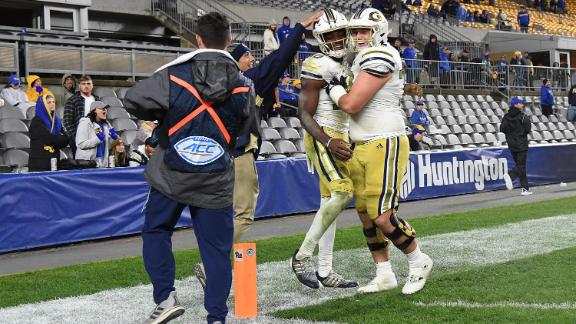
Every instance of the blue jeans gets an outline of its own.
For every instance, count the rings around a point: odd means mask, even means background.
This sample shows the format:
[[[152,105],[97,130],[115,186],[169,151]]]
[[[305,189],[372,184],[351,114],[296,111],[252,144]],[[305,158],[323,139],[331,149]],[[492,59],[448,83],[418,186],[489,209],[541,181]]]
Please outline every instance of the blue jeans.
[[[225,322],[228,311],[226,301],[229,295],[232,279],[232,269],[230,257],[233,241],[233,206],[217,209],[210,209],[188,206],[192,218],[195,234],[207,277],[204,298],[204,306],[208,313],[208,323],[219,321]],[[175,225],[186,205],[172,200],[153,188],[152,187],[144,210],[145,220],[142,236],[144,264],[153,286],[154,302],[158,304],[167,299],[171,291],[174,291],[175,269],[175,263],[172,251],[172,244],[171,240]]]
[[[576,121],[576,106],[570,106],[567,111],[567,120],[572,121]]]

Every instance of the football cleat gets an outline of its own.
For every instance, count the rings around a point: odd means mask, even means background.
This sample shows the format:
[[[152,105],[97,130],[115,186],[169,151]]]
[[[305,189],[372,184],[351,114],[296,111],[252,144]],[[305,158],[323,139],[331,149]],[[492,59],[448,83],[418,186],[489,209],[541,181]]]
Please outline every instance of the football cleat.
[[[318,280],[324,287],[337,288],[353,288],[358,287],[358,283],[355,281],[345,279],[339,274],[332,270],[326,277],[321,277],[316,271],[316,276]]]
[[[424,254],[421,260],[413,266],[409,266],[409,273],[407,281],[402,290],[402,294],[412,294],[419,291],[423,288],[430,273],[432,269],[433,263],[432,259],[428,255]]]
[[[204,290],[206,286],[206,277],[204,269],[203,264],[199,263],[194,266],[193,271],[203,289]]]
[[[522,188],[521,191],[521,195],[525,196],[530,195],[531,195],[534,193],[528,190],[529,189]]]
[[[506,172],[503,177],[505,182],[506,187],[508,190],[512,190],[513,188],[513,183],[511,178]]]
[[[297,260],[296,257],[298,250],[296,251],[291,259],[291,267],[297,278],[301,283],[308,287],[315,289],[319,289],[319,283],[315,273],[315,268],[313,263],[311,257],[306,257],[301,260]]]
[[[382,291],[390,290],[396,288],[398,285],[396,277],[393,271],[389,271],[377,276],[373,279],[366,285],[358,288],[358,293],[372,293]]]
[[[156,306],[152,313],[150,314],[149,318],[144,321],[144,324],[162,324],[167,323],[173,319],[180,316],[185,312],[184,308],[180,304],[176,296],[176,292],[172,291],[169,295],[168,298]]]

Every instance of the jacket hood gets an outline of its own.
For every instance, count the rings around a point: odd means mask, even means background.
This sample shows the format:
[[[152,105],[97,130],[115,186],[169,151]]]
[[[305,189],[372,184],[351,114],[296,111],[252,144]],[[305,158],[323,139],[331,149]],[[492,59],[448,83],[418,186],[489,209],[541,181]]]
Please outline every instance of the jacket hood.
[[[205,100],[209,101],[222,102],[228,98],[238,79],[239,71],[238,64],[227,56],[220,53],[211,53],[207,52],[196,55],[192,66],[193,84]]]
[[[65,81],[68,77],[72,77],[73,81],[73,89],[76,89],[77,85],[77,81],[75,77],[71,74],[69,73],[67,73],[62,76],[61,83],[62,87],[64,87],[64,83]]]
[[[437,43],[437,36],[433,34],[432,33],[429,37],[429,40],[431,43],[432,39],[435,39]]]
[[[30,75],[26,77],[28,88],[31,88],[33,83],[40,78],[38,75]]]

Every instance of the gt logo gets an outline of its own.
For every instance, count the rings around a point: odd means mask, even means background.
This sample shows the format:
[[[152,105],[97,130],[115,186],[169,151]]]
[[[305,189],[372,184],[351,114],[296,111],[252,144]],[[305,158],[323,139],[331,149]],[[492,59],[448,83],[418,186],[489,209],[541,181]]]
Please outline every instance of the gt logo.
[[[381,22],[382,20],[382,16],[377,12],[371,12],[368,18],[373,21],[377,22]]]

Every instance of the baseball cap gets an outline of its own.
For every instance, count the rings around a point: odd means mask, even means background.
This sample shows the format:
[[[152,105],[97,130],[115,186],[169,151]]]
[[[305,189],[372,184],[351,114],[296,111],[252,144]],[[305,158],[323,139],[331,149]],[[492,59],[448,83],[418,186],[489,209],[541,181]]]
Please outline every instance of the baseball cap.
[[[8,79],[10,84],[12,84],[16,85],[20,84],[20,80],[18,76],[15,74],[11,74]]]
[[[516,97],[513,97],[511,100],[511,106],[513,107],[518,104],[520,103],[524,104],[524,100],[520,98]]]
[[[101,101],[95,101],[91,103],[90,108],[90,112],[91,112],[98,108],[106,108],[106,109],[110,107],[110,106]]]
[[[414,135],[419,134],[421,134],[427,131],[425,129],[422,125],[415,125],[412,130],[412,134]]]
[[[418,100],[416,103],[416,105],[424,105],[424,102],[422,100]]]
[[[416,40],[414,39],[410,39],[408,43],[412,44],[416,44]]]

